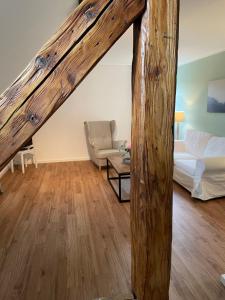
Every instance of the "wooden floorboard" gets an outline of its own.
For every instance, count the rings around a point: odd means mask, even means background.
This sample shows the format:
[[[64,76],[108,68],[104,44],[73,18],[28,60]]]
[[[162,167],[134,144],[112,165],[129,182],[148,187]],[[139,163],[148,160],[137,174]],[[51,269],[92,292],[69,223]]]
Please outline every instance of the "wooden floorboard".
[[[219,300],[225,299],[225,289],[220,282],[220,275],[225,272],[225,199],[220,199],[204,202],[192,199],[187,191],[175,184],[174,190],[173,243],[172,278],[171,285],[171,299],[188,299],[198,300],[202,299]]]
[[[70,162],[72,163],[40,164],[37,170],[29,166],[24,176],[18,169],[14,174],[7,173],[2,181],[5,192],[0,197],[0,300],[73,300],[90,300],[100,297],[123,295],[131,296],[130,279],[130,223],[129,203],[119,204],[115,195],[107,181],[104,172],[100,173],[90,162]],[[225,299],[225,289],[219,282],[220,274],[225,273],[225,199],[215,200],[204,203],[200,201],[191,199],[190,194],[176,184],[174,190],[174,225],[172,271],[171,288],[170,292],[172,300],[200,300],[204,299],[216,300]]]

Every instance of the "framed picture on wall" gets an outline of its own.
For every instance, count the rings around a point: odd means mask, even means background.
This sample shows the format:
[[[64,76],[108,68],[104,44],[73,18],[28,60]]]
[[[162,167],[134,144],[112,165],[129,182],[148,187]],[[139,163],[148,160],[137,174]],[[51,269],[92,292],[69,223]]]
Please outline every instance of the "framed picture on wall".
[[[208,99],[207,112],[212,113],[225,113],[225,79],[222,80],[210,81],[208,85]]]

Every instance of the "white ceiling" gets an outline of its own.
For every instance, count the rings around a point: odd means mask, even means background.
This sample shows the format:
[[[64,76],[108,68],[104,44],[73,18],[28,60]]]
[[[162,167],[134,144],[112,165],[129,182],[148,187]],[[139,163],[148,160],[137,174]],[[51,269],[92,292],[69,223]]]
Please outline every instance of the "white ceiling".
[[[179,57],[179,64],[187,63],[225,50],[225,0],[181,0],[180,25]]]
[[[194,61],[201,58],[206,57],[225,50],[225,0],[181,0],[180,11],[180,25],[179,48],[179,65]],[[104,62],[109,64],[116,61],[126,64],[130,64],[132,59],[132,30],[129,31],[117,44],[107,56]]]
[[[17,77],[26,66],[30,60],[40,48],[51,36],[70,13],[77,4],[78,0],[0,0],[0,93]]]
[[[0,39],[1,43],[0,50],[0,91],[8,86],[11,81],[24,69],[28,62],[42,45],[56,30],[60,24],[64,20],[77,4],[79,0],[4,0],[0,0]],[[179,64],[187,63],[225,50],[225,0],[181,0],[180,27]],[[132,60],[132,27],[113,47],[109,53],[102,59],[101,64],[121,64],[130,65]]]

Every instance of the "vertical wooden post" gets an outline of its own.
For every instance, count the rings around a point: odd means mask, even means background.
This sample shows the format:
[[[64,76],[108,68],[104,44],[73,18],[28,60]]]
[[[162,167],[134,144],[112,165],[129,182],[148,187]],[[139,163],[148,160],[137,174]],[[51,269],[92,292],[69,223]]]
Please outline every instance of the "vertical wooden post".
[[[146,10],[142,18],[136,22],[134,30],[133,90],[132,153],[132,176],[131,209],[132,249],[132,286],[138,300],[164,300],[169,299],[169,289],[171,262],[172,225],[172,183],[173,161],[173,132],[175,93],[176,86],[177,52],[179,0],[147,0]]]

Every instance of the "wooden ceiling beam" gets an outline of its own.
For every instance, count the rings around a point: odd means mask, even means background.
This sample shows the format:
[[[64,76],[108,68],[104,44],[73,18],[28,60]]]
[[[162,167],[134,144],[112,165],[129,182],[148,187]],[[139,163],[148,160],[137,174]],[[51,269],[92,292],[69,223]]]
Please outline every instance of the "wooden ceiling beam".
[[[147,7],[143,17],[136,21],[134,28],[134,52],[133,75],[133,107],[132,130],[132,176],[131,209],[132,249],[132,286],[138,300],[169,300],[169,291],[171,260],[172,230],[172,196],[173,184],[172,180],[173,168],[173,132],[176,84],[178,27],[179,0],[147,0]]]
[[[35,56],[20,76],[15,81],[0,97],[0,129],[4,124],[5,120],[9,119],[17,107],[23,104],[24,101],[36,90],[63,59],[73,47],[75,47],[86,32],[91,29],[93,25],[105,9],[110,4],[111,0],[89,0],[91,1],[86,1],[76,9],[66,21],[59,29],[55,35],[45,44]]]
[[[44,46],[22,74],[18,78],[0,97],[0,169],[2,169],[21,147],[47,120],[60,106],[69,96],[89,72],[143,11],[145,6],[145,0],[85,0],[77,7],[75,11],[54,37]]]

